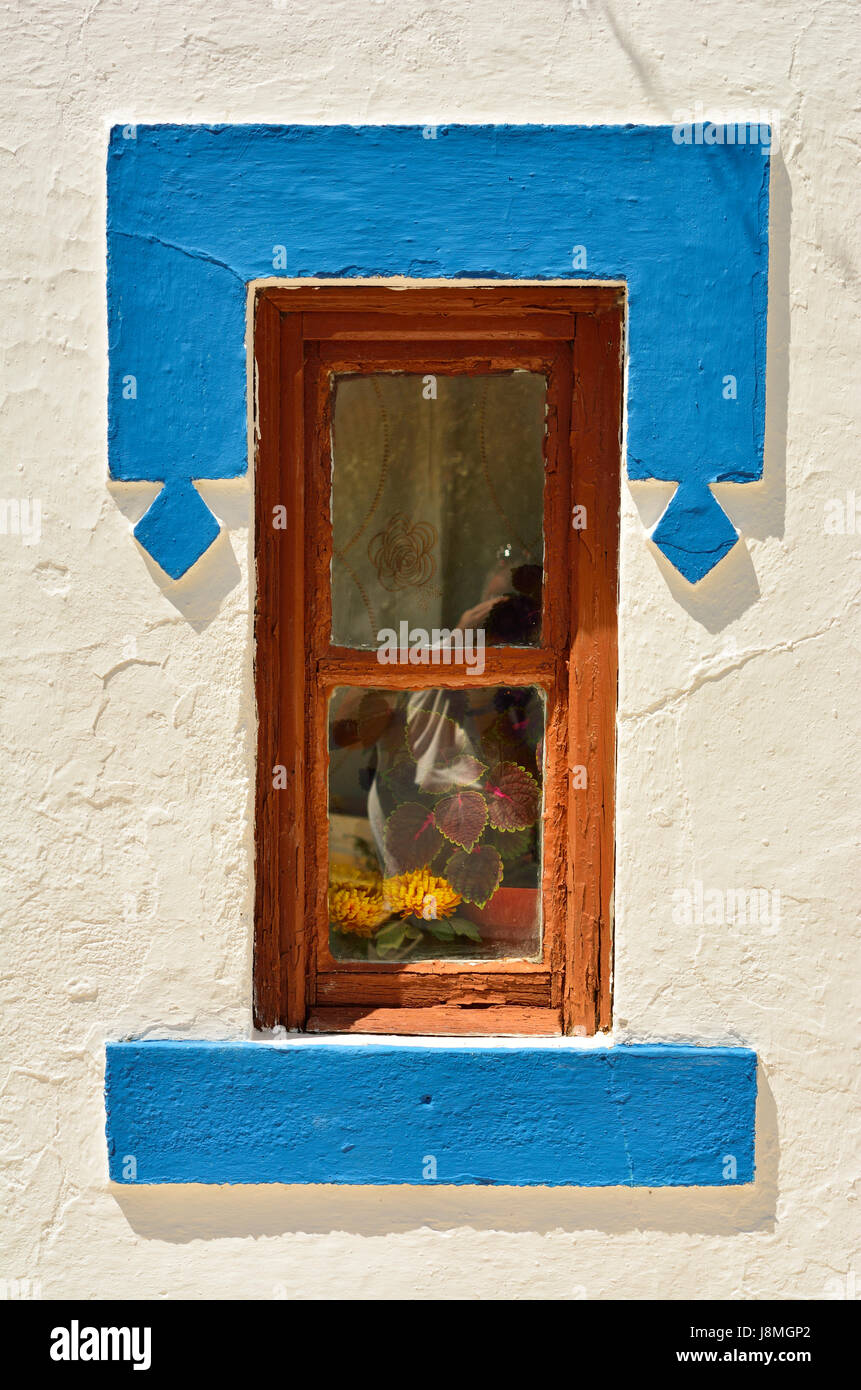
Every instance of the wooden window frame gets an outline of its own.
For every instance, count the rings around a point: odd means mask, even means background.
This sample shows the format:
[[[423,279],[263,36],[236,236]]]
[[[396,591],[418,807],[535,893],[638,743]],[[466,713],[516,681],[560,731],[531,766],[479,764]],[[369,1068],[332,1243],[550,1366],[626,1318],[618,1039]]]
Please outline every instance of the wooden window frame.
[[[257,1029],[420,1034],[591,1034],[609,1028],[611,1001],[618,560],[624,299],[620,288],[508,284],[393,287],[357,282],[260,288],[254,303],[256,561],[255,678],[258,718],[254,983],[254,1018]],[[365,369],[431,372],[508,370],[515,366],[548,372],[548,436],[544,518],[546,565],[542,648],[487,648],[482,686],[515,679],[549,691],[545,760],[543,901],[545,921],[543,959],[391,963],[337,962],[328,957],[324,826],[327,788],[325,694],[338,684],[407,688],[477,684],[476,677],[457,669],[380,667],[375,652],[329,646],[329,373]],[[572,527],[572,506],[586,507],[586,529]],[[586,787],[574,789],[571,768],[586,767]],[[287,509],[286,529],[272,527],[275,507]],[[273,768],[286,770],[285,786],[273,787]]]

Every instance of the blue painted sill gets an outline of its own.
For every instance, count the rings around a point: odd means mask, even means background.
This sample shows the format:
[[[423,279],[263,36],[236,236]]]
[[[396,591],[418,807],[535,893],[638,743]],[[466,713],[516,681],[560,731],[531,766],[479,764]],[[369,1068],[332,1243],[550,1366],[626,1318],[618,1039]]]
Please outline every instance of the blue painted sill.
[[[614,1186],[726,1186],[753,1182],[757,1055],[748,1049],[665,1045],[584,1049],[540,1045],[263,1042],[152,1042],[108,1043],[106,1065],[106,1123],[111,1179],[119,1183],[452,1184]]]

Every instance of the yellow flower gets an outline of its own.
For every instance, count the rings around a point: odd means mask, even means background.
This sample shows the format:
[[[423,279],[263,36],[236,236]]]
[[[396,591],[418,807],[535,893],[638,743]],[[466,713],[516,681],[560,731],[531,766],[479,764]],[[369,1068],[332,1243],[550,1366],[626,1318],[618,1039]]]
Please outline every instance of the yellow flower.
[[[378,887],[361,884],[352,884],[345,886],[329,886],[329,919],[341,932],[369,938],[392,912]]]
[[[444,878],[432,875],[427,868],[384,879],[382,887],[382,894],[391,911],[399,911],[402,917],[419,916],[432,920],[450,916],[461,902],[461,897]]]

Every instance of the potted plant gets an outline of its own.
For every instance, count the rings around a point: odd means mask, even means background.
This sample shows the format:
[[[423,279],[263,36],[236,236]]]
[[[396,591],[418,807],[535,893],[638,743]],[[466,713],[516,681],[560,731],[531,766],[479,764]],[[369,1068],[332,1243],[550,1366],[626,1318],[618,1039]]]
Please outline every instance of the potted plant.
[[[369,862],[346,879],[333,864],[330,891],[330,919],[334,932],[367,938],[369,959],[397,959],[463,952],[463,939],[526,948],[537,941],[539,917],[538,861],[536,827],[540,811],[540,788],[536,778],[516,757],[535,756],[511,738],[504,722],[498,719],[481,740],[477,755],[459,723],[444,712],[418,707],[404,720],[403,734],[382,775],[386,804],[382,849],[385,873]],[[376,718],[370,701],[363,718]]]

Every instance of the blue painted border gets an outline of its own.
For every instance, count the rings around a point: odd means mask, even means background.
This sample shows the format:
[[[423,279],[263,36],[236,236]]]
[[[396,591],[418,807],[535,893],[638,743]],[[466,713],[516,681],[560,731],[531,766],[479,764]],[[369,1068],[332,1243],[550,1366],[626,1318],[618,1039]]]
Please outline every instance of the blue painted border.
[[[219,527],[191,480],[237,477],[247,471],[245,322],[247,282],[262,277],[355,277],[382,276],[624,280],[629,294],[628,468],[630,477],[680,483],[651,538],[688,580],[697,582],[737,541],[737,532],[709,489],[713,481],[753,481],[762,476],[767,278],[768,144],[724,144],[723,134],[748,128],[716,127],[714,143],[678,143],[678,127],[447,126],[426,139],[428,127],[218,126],[136,126],[114,128],[108,152],[109,464],[114,479],[163,481],[165,486],[134,534],[173,579],[184,573],[210,545]],[[725,395],[727,377],[736,380],[735,397]]]
[[[110,1177],[118,1183],[260,1183],[576,1185],[581,1186],[726,1186],[753,1182],[757,1056],[748,1049],[681,1046],[627,1046],[583,1050],[568,1047],[303,1043],[122,1042],[106,1047],[106,1103]]]

